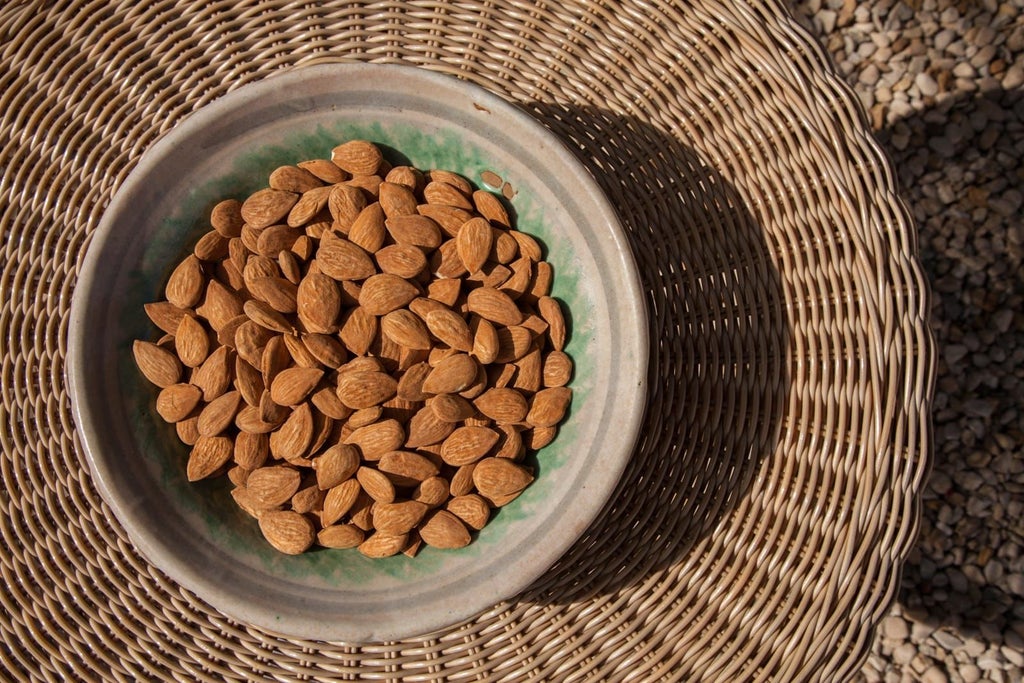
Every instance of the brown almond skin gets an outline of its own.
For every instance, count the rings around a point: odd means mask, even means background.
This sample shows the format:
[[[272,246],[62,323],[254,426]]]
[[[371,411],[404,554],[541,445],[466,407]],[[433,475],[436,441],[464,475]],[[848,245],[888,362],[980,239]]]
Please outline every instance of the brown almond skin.
[[[526,417],[526,421],[536,427],[552,427],[558,424],[564,417],[570,403],[572,394],[571,390],[565,387],[551,387],[540,391],[535,394],[532,401],[530,410]]]
[[[133,347],[136,363],[143,374],[150,382],[161,388],[166,388],[180,381],[182,370],[182,365],[179,359],[171,352],[153,343],[144,341],[135,341]]]
[[[429,516],[419,528],[420,536],[424,542],[431,546],[443,549],[455,549],[467,546],[471,540],[469,532],[461,520],[454,514],[446,510],[437,510]]]
[[[202,398],[202,391],[194,385],[178,383],[163,389],[158,396],[156,406],[157,412],[166,422],[173,423],[185,419],[194,409]]]
[[[259,525],[264,537],[271,545],[282,553],[295,555],[303,552],[311,546],[315,539],[315,530],[312,522],[303,515],[292,511],[271,511],[260,516]]]

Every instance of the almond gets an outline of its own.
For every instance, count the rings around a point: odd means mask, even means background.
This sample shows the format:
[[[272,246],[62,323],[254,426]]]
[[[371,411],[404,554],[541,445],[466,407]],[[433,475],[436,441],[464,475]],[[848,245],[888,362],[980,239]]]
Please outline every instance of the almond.
[[[458,299],[461,292],[461,280],[457,279],[441,279],[431,281],[428,286],[427,294],[430,299],[437,301],[449,307],[454,306]]]
[[[498,423],[514,423],[522,421],[527,413],[528,407],[526,399],[519,391],[509,388],[494,388],[485,392],[474,400],[473,404],[479,412]]]
[[[259,527],[265,539],[275,548],[285,554],[300,554],[306,550],[312,545],[315,538],[315,530],[312,522],[303,515],[293,511],[271,511],[259,516]]]
[[[446,308],[438,308],[426,314],[425,321],[430,332],[438,339],[452,348],[468,353],[473,350],[473,337],[468,324],[462,316]]]
[[[472,200],[476,211],[486,219],[506,227],[510,226],[509,215],[500,199],[492,193],[485,190],[478,190],[472,193]]]
[[[439,394],[427,400],[428,405],[433,412],[437,420],[444,422],[457,423],[472,417],[477,413],[474,405],[464,398],[455,394]],[[525,413],[525,399],[524,401],[524,415]]]
[[[332,152],[331,161],[340,168],[354,175],[372,175],[376,173],[383,160],[383,156],[379,148],[371,142],[363,140],[352,140],[334,148]]]
[[[229,254],[229,244],[230,240],[214,230],[211,230],[205,234],[198,240],[193,249],[193,254],[202,261],[209,262],[214,262],[214,266],[218,273],[230,273],[230,271],[222,269],[222,266],[231,265],[229,262],[220,262]]]
[[[376,267],[368,253],[363,249],[347,239],[328,233],[320,242],[316,255],[316,261],[319,268],[322,273],[336,280],[360,280],[368,278],[377,272]]]
[[[517,243],[519,248],[519,253],[524,257],[536,263],[543,261],[543,254],[539,243],[531,236],[525,233],[515,230],[508,232]]]
[[[175,334],[178,326],[182,318],[189,313],[188,309],[180,308],[168,301],[144,304],[144,308],[147,315],[156,327],[168,334]]]
[[[541,390],[533,396],[529,412],[526,417],[527,422],[536,427],[551,427],[557,425],[564,417],[571,400],[571,390],[565,387],[552,387]]]
[[[472,476],[475,469],[476,463],[472,463],[458,467],[452,476],[450,482],[450,493],[452,497],[466,495],[472,492],[475,487]]]
[[[328,198],[328,210],[334,221],[332,228],[346,234],[367,204],[367,194],[360,189],[346,182],[347,183],[333,185]]]
[[[377,334],[378,326],[378,319],[361,306],[357,306],[350,311],[342,324],[339,336],[347,349],[355,355],[362,356],[366,354]]]
[[[486,525],[490,517],[490,507],[485,499],[478,495],[470,494],[451,498],[444,508],[456,516],[470,528],[479,531]]]
[[[399,346],[411,349],[422,349],[426,350],[431,348],[431,342],[427,328],[417,315],[406,309],[399,309],[384,315],[380,322],[382,332],[389,337]]]
[[[364,491],[375,501],[379,503],[389,503],[394,501],[395,497],[395,489],[393,484],[384,473],[370,467],[363,466],[358,469],[356,474],[356,478]]]
[[[320,362],[309,350],[303,339],[296,335],[282,335],[283,341],[291,361],[296,365],[305,369],[320,369]]]
[[[208,333],[196,319],[190,315],[184,315],[180,322],[174,338],[176,353],[185,366],[194,368],[200,365],[206,358],[209,351],[210,341]]]
[[[439,420],[433,410],[428,407],[423,407],[415,413],[409,421],[408,428],[408,435],[404,445],[408,448],[418,448],[439,443],[448,437],[456,427],[454,423]]]
[[[269,437],[265,434],[254,434],[246,432],[239,432],[235,439],[233,458],[238,466],[250,471],[260,467],[265,463],[269,455]]]
[[[157,398],[156,409],[159,415],[167,422],[174,423],[184,419],[195,409],[202,397],[202,391],[196,386],[189,384],[173,384],[161,390]]]
[[[198,416],[193,416],[180,421],[175,424],[176,433],[181,441],[185,444],[191,446],[195,445],[199,437],[198,430]]]
[[[385,181],[379,185],[378,191],[380,204],[387,217],[417,214],[418,203],[412,189],[406,186]]]
[[[508,295],[511,299],[516,300],[528,289],[531,283],[533,274],[533,262],[524,257],[512,262],[509,267],[512,273],[499,287],[500,291]]]
[[[445,358],[436,365],[427,376],[423,383],[422,390],[428,394],[457,393],[466,389],[472,385],[477,377],[479,367],[474,359],[465,353],[456,353]]]
[[[414,279],[427,268],[427,259],[421,248],[415,246],[399,244],[393,244],[378,250],[374,256],[381,272],[390,274],[407,279]]]
[[[349,178],[349,174],[344,171],[331,161],[324,159],[315,159],[297,163],[297,166],[307,171],[322,181],[329,184],[334,184],[342,182]]]
[[[368,461],[375,461],[380,459],[385,453],[399,449],[405,441],[405,430],[397,420],[388,419],[355,429],[345,440],[345,443],[352,444],[359,448],[363,458]]]
[[[301,488],[293,495],[288,504],[292,510],[304,515],[318,513],[322,507],[322,503],[325,493],[314,485],[310,485]]]
[[[541,296],[536,303],[540,314],[545,321],[549,324],[548,334],[555,351],[563,351],[566,340],[567,331],[563,313],[558,301],[548,296]]]
[[[442,242],[442,232],[440,226],[431,218],[418,214],[410,215],[397,215],[389,217],[385,220],[385,227],[396,243],[430,249],[434,249],[440,246]]]
[[[352,428],[353,430],[368,426],[377,422],[381,419],[384,409],[380,404],[369,408],[360,409],[352,412],[347,421],[347,426]]]
[[[311,396],[310,401],[314,407],[326,416],[334,420],[345,420],[353,411],[343,404],[338,397],[336,391],[336,387],[328,385],[315,390]]]
[[[200,436],[216,436],[228,428],[233,422],[239,408],[241,396],[236,390],[225,393],[206,405],[199,415],[198,428]]]
[[[482,364],[487,365],[495,362],[499,349],[499,339],[497,331],[493,324],[484,319],[479,318],[471,329],[473,332],[473,348],[472,353]]]
[[[470,534],[460,519],[452,513],[446,510],[437,510],[430,515],[418,529],[420,536],[424,543],[442,549],[454,549],[466,546],[471,540]]]
[[[278,507],[286,502],[298,491],[301,480],[301,474],[295,468],[287,466],[261,467],[251,472],[247,478],[246,485],[256,506],[260,509],[270,509]]]
[[[345,405],[354,409],[366,408],[383,403],[395,395],[397,390],[397,381],[388,374],[381,372],[347,372],[338,379],[338,396]]]
[[[322,181],[307,170],[294,166],[286,166],[277,167],[269,176],[269,184],[271,188],[300,194],[322,186]]]
[[[331,489],[346,480],[354,476],[360,464],[360,452],[355,446],[348,444],[336,444],[325,451],[319,456],[313,459],[312,467],[316,473],[317,484],[321,490]]]
[[[519,325],[523,317],[522,313],[514,301],[505,293],[490,287],[480,287],[467,294],[467,306],[470,311],[479,315],[483,318],[499,325],[509,326]]]
[[[418,362],[407,368],[400,378],[397,390],[397,396],[405,400],[412,401],[423,401],[430,396],[422,391],[422,384],[432,370],[428,363],[424,362]]]
[[[350,512],[356,503],[363,489],[357,479],[351,478],[329,489],[325,496],[321,513],[321,524],[325,527],[332,525]]]
[[[518,428],[514,426],[506,424],[499,424],[498,429],[501,434],[499,441],[494,450],[494,457],[507,458],[516,461],[520,461],[525,454],[525,449],[522,437]]]
[[[234,384],[241,394],[244,401],[249,405],[258,405],[262,394],[266,389],[261,373],[249,363],[240,357],[235,358],[235,373]]]
[[[303,335],[301,341],[308,352],[318,363],[330,368],[338,368],[347,361],[347,353],[342,343],[336,337],[326,334],[312,333]]]
[[[339,549],[354,548],[360,545],[363,541],[365,537],[365,532],[351,524],[341,524],[328,526],[320,530],[317,535],[317,543],[323,547]]]
[[[258,254],[276,261],[280,252],[291,249],[295,242],[304,234],[302,230],[283,224],[269,226],[261,231],[257,240],[257,250]]]
[[[417,212],[434,220],[448,237],[455,237],[462,225],[473,217],[473,213],[461,208],[438,204],[422,204],[417,207]]]
[[[278,266],[283,276],[291,283],[297,286],[301,281],[303,273],[300,263],[300,257],[293,251],[281,251],[278,255]],[[305,236],[303,236],[296,240],[297,245]],[[296,249],[294,244],[292,250]]]
[[[278,428],[281,423],[276,423],[266,422],[261,419],[259,406],[245,406],[237,414],[235,420],[235,425],[240,431],[255,434],[267,434]]]
[[[298,194],[286,191],[267,188],[250,195],[241,205],[240,212],[245,223],[256,229],[260,229],[282,221],[298,200]]]
[[[244,220],[241,215],[241,204],[238,200],[232,199],[227,199],[220,202],[214,206],[211,212],[210,219],[211,226],[222,235],[229,238],[236,238],[240,233]]]
[[[137,340],[133,344],[133,351],[137,366],[146,378],[158,387],[165,388],[178,383],[182,373],[182,365],[179,359],[171,352],[151,342]]]
[[[243,305],[241,300],[223,284],[215,279],[211,279],[207,284],[205,296],[201,305],[196,309],[196,313],[207,320],[214,330],[219,330],[230,321],[243,313]]]
[[[274,402],[283,406],[295,406],[304,401],[315,388],[323,376],[323,371],[318,369],[301,367],[292,367],[279,372],[273,380],[270,387],[270,395]]]
[[[254,299],[250,299],[244,303],[243,308],[244,312],[252,321],[265,328],[272,331],[288,334],[295,331],[292,325],[282,314],[275,310],[265,303]]]
[[[378,533],[392,534],[396,535],[409,533],[423,519],[428,510],[428,506],[424,503],[412,500],[406,500],[390,503],[381,503],[374,506],[372,514],[373,525]]]
[[[415,487],[425,480],[438,475],[439,471],[437,466],[428,458],[415,452],[394,450],[384,454],[377,463],[377,469],[389,477],[395,486],[404,487]]]
[[[437,204],[454,207],[470,211],[474,208],[472,203],[465,193],[458,188],[446,182],[434,180],[430,182],[424,187],[423,194],[424,198],[428,204]]]
[[[524,468],[508,459],[490,457],[477,462],[473,474],[473,481],[480,494],[486,497],[500,497],[521,491],[532,482],[533,478]]]
[[[192,307],[199,303],[203,295],[206,282],[201,262],[196,256],[190,255],[183,260],[174,270],[169,278],[165,290],[165,295],[168,301],[178,308],[185,309]]]
[[[353,222],[349,230],[348,239],[370,253],[374,253],[381,249],[387,236],[385,225],[385,212],[380,203],[374,202],[363,209]]]
[[[447,501],[449,497],[449,487],[448,480],[439,476],[435,476],[425,479],[417,485],[412,494],[412,499],[423,503],[431,508],[441,505]]]
[[[367,557],[376,558],[380,558],[389,557],[402,551],[408,541],[408,534],[394,535],[377,532],[365,540],[358,547],[359,552]]]
[[[500,435],[495,431],[486,427],[466,426],[457,429],[444,441],[441,451],[441,456],[445,463],[457,467],[473,463],[484,457],[497,442]]]
[[[528,289],[521,298],[525,302],[530,304],[538,302],[540,298],[549,295],[553,278],[553,272],[550,264],[544,261],[539,261],[534,266],[534,274]]]
[[[538,450],[545,447],[554,439],[557,434],[557,427],[554,426],[550,427],[537,427],[523,432],[524,445],[531,450]]]
[[[293,410],[283,424],[270,435],[270,451],[274,457],[286,460],[293,460],[303,456],[312,441],[314,427],[312,413],[308,403],[303,403]]]
[[[385,178],[386,182],[402,185],[413,191],[420,191],[426,182],[423,173],[414,167],[410,166],[396,166],[389,171]]]
[[[281,277],[259,277],[252,281],[249,288],[251,294],[256,298],[265,303],[278,312],[285,314],[295,313],[297,309],[297,286],[286,279]]]
[[[439,278],[448,279],[460,278],[467,274],[464,264],[458,254],[457,247],[455,240],[448,240],[441,244],[439,248],[431,256],[430,267]]]
[[[405,306],[420,294],[418,289],[406,280],[397,276],[389,274],[378,274],[370,277],[364,282],[359,296],[359,305],[369,314],[381,316]]]
[[[477,217],[471,219],[461,226],[456,237],[456,246],[457,252],[464,266],[469,273],[475,273],[482,268],[490,253],[493,242],[493,230],[486,219]]]
[[[498,343],[498,352],[495,358],[496,363],[508,363],[520,360],[529,352],[533,344],[533,334],[525,327],[515,325],[497,329]]]
[[[235,335],[235,347],[239,356],[257,368],[261,366],[263,349],[268,342],[274,335],[274,332],[251,320],[237,327]]]
[[[539,349],[535,348],[516,362],[518,370],[513,387],[524,392],[532,393],[541,389],[543,384],[542,372],[543,362],[542,354]]]
[[[228,463],[233,453],[233,443],[230,438],[221,436],[205,436],[199,435],[190,453],[186,470],[188,481],[196,481],[210,477]]]

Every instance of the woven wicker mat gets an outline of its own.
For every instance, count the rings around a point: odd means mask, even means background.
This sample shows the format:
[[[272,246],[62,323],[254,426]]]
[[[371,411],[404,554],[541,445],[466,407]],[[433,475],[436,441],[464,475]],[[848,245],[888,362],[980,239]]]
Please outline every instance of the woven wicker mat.
[[[820,50],[777,2],[504,0],[417,1],[89,0],[8,2],[0,10],[0,222],[4,253],[0,294],[2,366],[0,532],[0,678],[59,680],[523,680],[834,680],[855,672],[890,599],[917,526],[918,497],[927,462],[934,350],[927,326],[927,289],[917,264],[914,232],[857,105]],[[405,642],[367,644],[307,642],[282,638],[228,619],[170,581],[137,553],[95,490],[75,435],[64,377],[66,327],[76,271],[107,203],[141,155],[162,133],[226,92],[280,70],[344,60],[392,61],[459,75],[523,106],[577,150],[619,210],[643,274],[651,316],[652,354],[650,406],[640,446],[611,505],[565,558],[530,590],[456,628]]]

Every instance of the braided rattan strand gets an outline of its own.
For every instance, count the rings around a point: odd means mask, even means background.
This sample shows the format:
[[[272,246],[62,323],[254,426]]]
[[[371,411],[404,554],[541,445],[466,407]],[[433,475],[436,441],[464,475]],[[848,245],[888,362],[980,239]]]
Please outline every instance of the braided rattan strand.
[[[0,279],[0,476],[0,576],[0,667],[11,680],[579,680],[839,680],[857,669],[916,530],[918,494],[926,467],[933,352],[926,322],[927,290],[916,261],[916,238],[860,111],[818,48],[776,2],[373,2],[8,2],[0,11],[0,218],[5,259]],[[522,105],[575,147],[619,209],[648,287],[652,337],[651,402],[643,440],[609,508],[557,567],[519,599],[424,640],[385,644],[328,644],[284,639],[234,623],[181,590],[135,552],[95,491],[76,443],[63,376],[67,317],[75,271],[105,205],[135,162],[162,132],[223,93],[282,69],[343,60],[394,61],[458,75]]]

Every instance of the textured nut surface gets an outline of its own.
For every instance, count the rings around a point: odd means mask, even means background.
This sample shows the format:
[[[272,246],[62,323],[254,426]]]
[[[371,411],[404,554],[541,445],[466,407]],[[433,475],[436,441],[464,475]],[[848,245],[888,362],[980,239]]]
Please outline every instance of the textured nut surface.
[[[571,339],[567,315],[551,291],[555,276],[536,239],[516,229],[503,200],[453,172],[391,165],[373,142],[353,139],[332,149],[331,159],[314,159],[276,167],[264,187],[242,201],[227,199],[213,206],[209,230],[173,268],[161,300],[146,304],[144,312],[163,337],[134,342],[133,353],[141,374],[160,389],[154,409],[191,448],[184,467],[190,481],[227,474],[234,502],[257,521],[267,542],[282,553],[299,554],[314,546],[356,549],[366,557],[416,556],[421,546],[463,548],[491,518],[494,509],[510,503],[533,481],[533,454],[553,440],[570,407],[573,361],[565,350]]]

